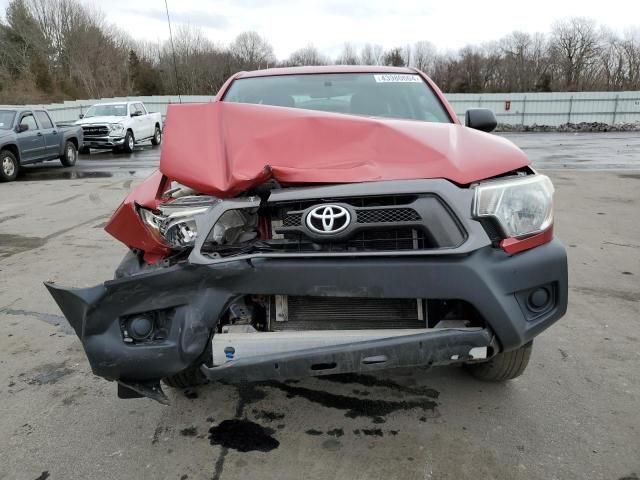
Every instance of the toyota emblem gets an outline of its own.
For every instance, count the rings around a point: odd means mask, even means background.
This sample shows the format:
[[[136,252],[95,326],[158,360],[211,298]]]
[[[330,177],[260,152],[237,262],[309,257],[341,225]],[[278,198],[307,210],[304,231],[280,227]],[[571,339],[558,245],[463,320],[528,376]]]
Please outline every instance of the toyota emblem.
[[[342,231],[348,227],[351,221],[351,215],[347,209],[338,205],[321,205],[312,209],[306,216],[306,225],[312,232],[320,234],[335,234]]]

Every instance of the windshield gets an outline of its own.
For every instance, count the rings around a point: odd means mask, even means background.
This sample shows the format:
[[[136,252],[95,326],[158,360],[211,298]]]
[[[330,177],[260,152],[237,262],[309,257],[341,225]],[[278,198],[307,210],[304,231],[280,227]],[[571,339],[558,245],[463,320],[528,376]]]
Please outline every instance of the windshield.
[[[452,123],[443,106],[435,94],[419,75],[407,74],[352,73],[318,74],[288,75],[249,78],[234,80],[223,100],[228,102],[261,104],[357,115],[406,119],[430,122]]]
[[[84,116],[84,118],[96,117],[101,116],[116,116],[120,117],[127,116],[127,103],[123,104],[97,105],[92,106],[88,109]]]
[[[11,128],[13,123],[13,120],[15,116],[15,111],[9,110],[0,110],[0,129],[7,130]]]

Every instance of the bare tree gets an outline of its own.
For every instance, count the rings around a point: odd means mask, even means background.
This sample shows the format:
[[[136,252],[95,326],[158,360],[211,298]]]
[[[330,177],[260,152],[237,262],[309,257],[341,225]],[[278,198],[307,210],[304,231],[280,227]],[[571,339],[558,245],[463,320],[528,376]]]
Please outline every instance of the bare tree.
[[[174,39],[178,75],[174,67],[174,52],[169,42],[137,42],[113,25],[106,23],[102,12],[78,0],[9,0],[4,18],[0,17],[0,103],[12,102],[37,103],[61,99],[140,94],[184,93],[189,94],[214,94],[232,73],[244,69],[265,68],[278,62],[268,41],[255,32],[243,32],[228,46],[216,45],[201,29],[184,26],[178,28]],[[450,92],[482,92],[640,89],[640,28],[630,29],[621,35],[584,18],[569,18],[555,24],[550,35],[514,32],[496,42],[466,47],[455,52],[439,53],[427,40],[385,51],[379,44],[365,44],[359,53],[352,43],[345,43],[335,62],[347,64],[414,66],[430,74],[443,90]],[[292,53],[281,65],[326,65],[334,62],[311,44]]]
[[[625,59],[623,47],[623,43],[616,33],[606,28],[602,28],[600,33],[602,41],[598,54],[600,66],[600,71],[595,83],[598,88],[609,90],[617,90],[622,89],[625,83],[626,68],[625,67]]]
[[[396,47],[384,53],[383,60],[384,65],[391,66],[406,66],[406,59],[402,48]]]
[[[347,42],[343,45],[343,49],[341,53],[336,60],[336,64],[347,65],[356,65],[360,63],[357,52],[351,43]]]
[[[286,65],[291,66],[320,65],[326,65],[330,63],[330,60],[319,52],[317,48],[311,44],[293,52],[285,63]]]
[[[625,73],[625,79],[623,88],[628,89],[640,89],[640,27],[636,27],[635,29],[630,29],[626,31],[621,41],[622,56],[624,57]]]
[[[570,90],[579,89],[590,80],[597,62],[600,48],[600,37],[594,20],[580,17],[576,17],[554,23],[551,36],[551,50],[554,62],[563,79],[564,87]]]
[[[239,34],[230,46],[231,53],[235,55],[242,67],[246,69],[267,68],[276,62],[276,58],[274,54],[273,48],[270,43],[256,32],[252,31],[248,31]]]
[[[383,57],[384,51],[382,46],[378,44],[374,44],[366,43],[363,47],[360,54],[360,60],[361,64],[366,65],[381,65],[383,62]]]
[[[437,53],[433,44],[427,41],[419,41],[414,44],[413,48],[413,52],[411,65],[424,72],[430,74],[433,70]]]
[[[360,60],[363,65],[377,65],[376,60],[373,53],[373,48],[371,44],[367,43],[363,47],[360,54]]]

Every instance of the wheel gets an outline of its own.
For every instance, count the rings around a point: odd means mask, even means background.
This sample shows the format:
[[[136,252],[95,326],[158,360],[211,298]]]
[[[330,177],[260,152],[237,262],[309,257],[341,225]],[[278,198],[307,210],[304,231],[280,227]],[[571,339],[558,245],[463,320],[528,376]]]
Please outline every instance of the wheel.
[[[19,168],[19,164],[15,156],[11,151],[7,150],[2,150],[0,153],[0,181],[7,182],[15,180],[17,176]]]
[[[204,364],[209,366],[213,366],[212,349],[211,341],[209,338],[205,351],[192,366],[172,376],[163,379],[164,383],[171,387],[182,389],[207,384],[208,380],[204,375],[200,369],[200,366]]]
[[[135,141],[133,133],[129,130],[128,130],[125,136],[124,142],[123,149],[126,153],[132,153],[134,149]]]
[[[162,134],[161,130],[159,126],[156,126],[155,129],[154,135],[151,141],[152,145],[157,146],[161,144],[162,138]]]
[[[484,381],[492,381],[499,382],[513,379],[521,375],[525,370],[529,362],[532,350],[532,341],[513,351],[499,353],[486,362],[478,363],[472,363],[465,365],[466,369],[476,378]]]
[[[79,151],[80,154],[86,155],[90,154],[90,148],[88,147],[82,147]]]
[[[67,141],[65,145],[64,152],[60,159],[61,162],[64,167],[69,167],[74,166],[77,160],[77,152],[75,144],[71,141]]]

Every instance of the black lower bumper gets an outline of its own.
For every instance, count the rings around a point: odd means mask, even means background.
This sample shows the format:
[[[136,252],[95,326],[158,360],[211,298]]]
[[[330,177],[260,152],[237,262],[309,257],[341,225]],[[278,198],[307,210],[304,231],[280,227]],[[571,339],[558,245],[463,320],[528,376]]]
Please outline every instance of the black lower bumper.
[[[466,255],[446,255],[427,257],[280,259],[255,258],[206,265],[184,264],[134,274],[87,289],[69,289],[47,284],[49,290],[82,341],[94,373],[112,380],[151,381],[173,375],[192,365],[204,352],[219,318],[233,299],[245,294],[351,297],[460,299],[471,303],[483,317],[502,350],[514,349],[528,342],[565,313],[567,304],[567,267],[565,250],[558,240],[513,256],[491,247],[482,248]],[[128,344],[123,341],[121,321],[129,316],[152,311],[167,318],[167,339],[153,343]],[[547,306],[541,309],[531,305],[530,294],[543,286],[552,296]],[[450,336],[449,342],[464,344],[462,337]],[[252,378],[250,372],[236,370],[241,377]]]

